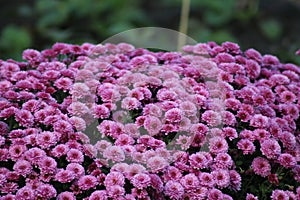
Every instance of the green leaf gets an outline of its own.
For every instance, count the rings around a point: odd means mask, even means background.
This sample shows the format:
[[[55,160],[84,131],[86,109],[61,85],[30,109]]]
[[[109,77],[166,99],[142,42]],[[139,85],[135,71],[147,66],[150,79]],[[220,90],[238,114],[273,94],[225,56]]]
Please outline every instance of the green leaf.
[[[279,38],[282,33],[282,25],[277,21],[273,19],[271,19],[267,20],[261,21],[260,26],[261,29],[263,34],[269,39],[271,40],[275,40]]]

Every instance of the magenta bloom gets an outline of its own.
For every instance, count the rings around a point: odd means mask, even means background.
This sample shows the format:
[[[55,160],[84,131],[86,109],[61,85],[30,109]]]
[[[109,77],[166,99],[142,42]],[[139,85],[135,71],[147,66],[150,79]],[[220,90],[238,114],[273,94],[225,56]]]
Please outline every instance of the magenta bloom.
[[[180,182],[185,189],[187,190],[191,190],[196,189],[199,185],[199,179],[194,174],[190,173],[191,174],[188,174],[181,178]]]
[[[211,155],[209,153],[205,152],[197,152],[199,153],[192,154],[189,158],[190,165],[195,168],[203,169],[204,168],[208,168],[210,163],[211,163],[212,159]]]
[[[181,199],[184,193],[184,189],[182,185],[178,182],[174,181],[168,181],[165,186],[165,187],[164,191],[166,195],[173,199],[179,200],[180,199]]]
[[[214,137],[209,140],[209,147],[210,153],[214,154],[221,153],[226,153],[228,150],[228,144],[226,140],[221,137]]]
[[[258,157],[254,159],[251,166],[255,174],[259,175],[263,177],[264,177],[268,176],[271,172],[271,166],[267,159],[260,157]]]
[[[81,151],[80,151],[76,149],[70,149],[67,154],[67,160],[70,162],[82,163],[84,161],[84,157]]]
[[[250,125],[257,128],[263,128],[261,129],[268,127],[269,125],[269,118],[260,114],[255,114],[257,115],[254,115],[250,121]]]
[[[215,184],[214,176],[212,174],[205,172],[201,173],[199,176],[199,180],[201,185],[209,188],[214,186]]]
[[[106,200],[108,199],[107,194],[108,193],[104,190],[97,190],[95,191],[91,194],[91,195],[88,200]]]
[[[66,170],[71,171],[72,171],[76,179],[77,178],[78,178],[84,175],[85,173],[83,166],[77,163],[71,163],[67,165]]]
[[[32,171],[32,167],[30,163],[31,162],[29,162],[25,160],[18,160],[14,165],[13,167],[14,171],[18,173],[20,175],[25,176],[31,173]]]
[[[297,164],[295,157],[291,156],[293,155],[287,153],[283,153],[282,155],[281,153],[278,159],[278,160],[280,164],[281,165],[286,168],[290,168],[293,167]]]
[[[63,192],[58,195],[57,200],[76,200],[76,199],[75,195],[71,192],[66,192],[68,191],[64,192]]]
[[[22,200],[29,200],[34,199],[35,195],[34,190],[31,190],[33,189],[27,186],[25,186],[21,188],[17,191],[16,196],[16,198]]]
[[[254,153],[254,152],[256,148],[254,144],[248,139],[241,139],[237,144],[238,149],[242,150],[244,155],[250,154]]]
[[[103,153],[104,158],[111,159],[112,161],[119,162],[125,160],[125,154],[123,150],[122,151],[121,147],[117,146],[111,146],[106,149],[105,150]]]
[[[78,185],[80,189],[84,190],[88,190],[95,187],[98,183],[96,177],[95,177],[91,175],[84,175],[86,176],[82,176],[78,181]]]
[[[39,185],[36,191],[37,196],[41,198],[50,198],[48,199],[55,197],[56,197],[57,193],[55,189],[52,185],[48,184],[42,184],[40,185]]]
[[[227,170],[217,169],[219,170],[212,171],[212,173],[211,173],[213,176],[216,184],[219,188],[223,188],[229,186],[230,182],[230,178],[229,174]]]
[[[75,175],[73,171],[67,170],[60,170],[59,172],[55,174],[55,177],[56,181],[63,183],[67,183],[72,181],[75,177]]]
[[[289,196],[288,195],[285,191],[281,190],[275,190],[272,192],[271,199],[274,200],[289,200]]]
[[[30,111],[24,110],[20,110],[16,112],[16,121],[19,122],[20,125],[25,127],[29,127],[33,125],[34,121],[34,118]]]
[[[281,152],[281,148],[277,141],[274,139],[268,139],[263,141],[262,140],[260,151],[261,149],[262,154],[266,156],[269,159],[275,159],[279,156]]]
[[[45,132],[40,133],[37,138],[37,144],[43,149],[47,149],[52,146],[56,144],[57,140],[57,139],[56,135],[52,132],[48,131],[43,131]]]
[[[165,113],[165,116],[166,120],[172,123],[177,123],[181,121],[182,117],[182,111],[180,109],[176,108],[173,108],[169,110]]]
[[[119,172],[110,172],[105,178],[105,179],[104,183],[106,187],[110,187],[116,185],[118,185],[123,186],[125,183],[125,178],[123,174]]]
[[[151,178],[149,177],[150,176],[144,173],[140,173],[138,174],[137,174],[133,176],[131,181],[134,187],[138,188],[139,189],[146,188],[151,182]]]
[[[258,200],[258,197],[257,197],[252,194],[247,193],[246,200]]]

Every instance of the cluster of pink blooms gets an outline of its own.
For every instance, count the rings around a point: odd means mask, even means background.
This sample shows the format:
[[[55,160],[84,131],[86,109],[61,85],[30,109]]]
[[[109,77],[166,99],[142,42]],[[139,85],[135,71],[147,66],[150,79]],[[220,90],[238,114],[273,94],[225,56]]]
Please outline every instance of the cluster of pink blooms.
[[[80,46],[60,43],[55,44],[52,48],[40,52],[35,50],[25,50],[23,56],[24,62],[9,60],[0,62],[0,200],[18,199],[22,200],[47,199],[70,200],[76,199],[95,200],[108,200],[193,199],[228,200],[236,198],[250,200],[270,198],[276,200],[300,200],[300,121],[299,117],[300,101],[300,67],[293,64],[283,64],[273,55],[262,55],[252,48],[242,52],[237,44],[226,42],[221,45],[209,41],[209,43],[183,47],[184,52],[154,52],[144,49],[136,49],[131,45],[123,43],[117,44],[94,45],[86,43]],[[99,124],[91,128],[95,122]]]

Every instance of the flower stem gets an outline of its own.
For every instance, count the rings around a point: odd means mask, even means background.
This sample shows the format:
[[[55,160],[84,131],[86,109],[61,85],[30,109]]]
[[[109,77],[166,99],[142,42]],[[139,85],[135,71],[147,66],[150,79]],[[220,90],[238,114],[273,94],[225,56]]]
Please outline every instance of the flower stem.
[[[190,0],[182,0],[181,14],[180,18],[179,31],[181,33],[183,33],[178,35],[178,43],[177,50],[180,51],[182,46],[184,46],[186,43],[187,36],[186,36],[188,28],[189,13],[190,5]],[[185,35],[182,35],[183,34]]]

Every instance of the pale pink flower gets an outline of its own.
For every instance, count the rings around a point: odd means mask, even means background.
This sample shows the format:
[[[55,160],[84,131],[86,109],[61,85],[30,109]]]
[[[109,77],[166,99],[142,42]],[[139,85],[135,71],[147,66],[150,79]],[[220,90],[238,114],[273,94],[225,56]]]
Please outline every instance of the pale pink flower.
[[[124,151],[120,148],[122,147],[116,146],[109,146],[111,147],[106,148],[103,153],[104,158],[106,158],[116,162],[124,161],[125,159],[125,155]]]
[[[163,170],[168,165],[167,161],[163,158],[159,156],[155,156],[150,158],[147,160],[147,167],[153,172],[157,172]]]
[[[200,118],[210,126],[217,126],[221,124],[222,123],[222,119],[219,113],[211,110],[207,110],[209,111],[205,111],[202,115],[202,118]]]
[[[162,124],[159,118],[152,116],[147,116],[144,121],[144,127],[148,132],[151,136],[155,135],[159,133],[162,127]]]

